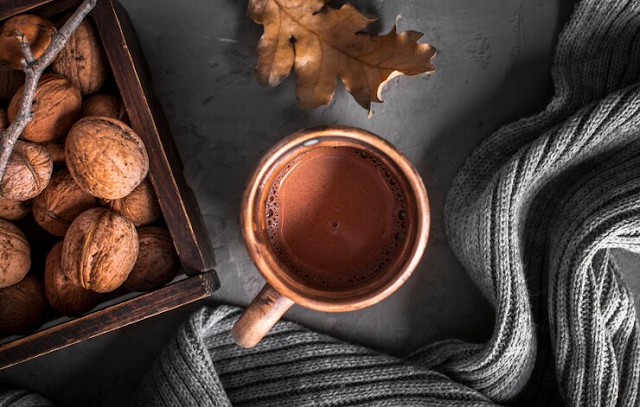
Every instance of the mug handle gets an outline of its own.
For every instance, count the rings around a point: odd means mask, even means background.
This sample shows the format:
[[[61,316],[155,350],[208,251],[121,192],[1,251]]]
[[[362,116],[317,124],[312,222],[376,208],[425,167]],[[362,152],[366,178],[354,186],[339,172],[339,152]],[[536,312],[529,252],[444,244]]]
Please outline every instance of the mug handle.
[[[282,295],[267,283],[246,309],[231,330],[232,337],[236,344],[245,348],[250,348],[256,345],[278,321],[283,315],[294,303],[292,300]]]

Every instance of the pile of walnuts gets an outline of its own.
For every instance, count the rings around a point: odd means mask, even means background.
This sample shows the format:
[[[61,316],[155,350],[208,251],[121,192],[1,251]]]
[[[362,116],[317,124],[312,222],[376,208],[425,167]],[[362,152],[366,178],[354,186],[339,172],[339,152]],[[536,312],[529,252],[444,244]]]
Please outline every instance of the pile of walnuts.
[[[168,230],[158,225],[161,212],[153,187],[148,178],[149,158],[143,141],[128,125],[127,114],[119,97],[107,93],[110,75],[106,58],[93,23],[87,18],[72,36],[47,73],[39,81],[32,107],[32,118],[15,144],[4,175],[0,181],[0,333],[7,335],[30,333],[56,313],[76,317],[92,309],[114,290],[145,291],[156,289],[174,278],[179,268],[179,260]],[[22,55],[15,31],[24,34],[36,59],[46,48],[57,28],[51,22],[36,15],[25,14],[8,19],[0,28],[0,131],[4,130],[17,115],[25,75],[20,71]],[[42,234],[56,237],[42,240]]]

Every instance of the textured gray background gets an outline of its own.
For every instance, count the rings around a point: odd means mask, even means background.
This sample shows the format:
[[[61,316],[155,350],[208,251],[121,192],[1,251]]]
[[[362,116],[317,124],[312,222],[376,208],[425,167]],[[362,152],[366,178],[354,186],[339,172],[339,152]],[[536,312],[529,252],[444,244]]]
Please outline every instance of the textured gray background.
[[[375,106],[372,120],[341,87],[330,105],[308,113],[295,108],[293,79],[274,89],[262,89],[253,78],[254,49],[262,29],[244,16],[247,0],[124,1],[138,33],[153,76],[155,90],[165,110],[185,166],[185,176],[195,192],[215,250],[222,287],[208,303],[216,301],[246,305],[264,282],[249,260],[241,240],[238,223],[239,201],[243,184],[262,153],[283,136],[304,127],[334,123],[363,127],[391,141],[415,163],[430,193],[433,219],[430,241],[419,271],[394,295],[376,306],[352,313],[326,314],[294,307],[286,316],[318,330],[396,354],[404,354],[420,345],[448,337],[482,342],[492,331],[492,311],[447,247],[442,220],[443,199],[456,171],[477,143],[502,125],[540,110],[551,97],[550,67],[556,38],[572,7],[572,2],[543,0],[466,0],[448,1],[426,0],[361,0],[353,2],[362,10],[382,17],[373,29],[386,33],[400,14],[399,28],[425,32],[424,40],[438,48],[435,73],[429,77],[401,77],[391,81],[384,92],[385,104]],[[40,391],[61,405],[108,406],[124,404],[164,345],[189,313],[208,302],[202,302],[28,362],[0,373],[1,382]],[[622,259],[632,266],[635,259],[627,256]]]

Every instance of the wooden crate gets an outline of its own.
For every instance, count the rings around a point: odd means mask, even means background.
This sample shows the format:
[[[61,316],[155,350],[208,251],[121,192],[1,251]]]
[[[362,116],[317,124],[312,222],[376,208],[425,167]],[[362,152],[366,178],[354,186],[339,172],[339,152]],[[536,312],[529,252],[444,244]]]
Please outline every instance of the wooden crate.
[[[187,277],[155,291],[133,297],[126,295],[110,300],[113,304],[78,318],[70,319],[32,334],[0,344],[0,370],[36,357],[162,313],[207,297],[218,288],[219,282],[216,273],[213,269],[214,261],[207,234],[194,198],[183,177],[183,169],[175,144],[160,106],[151,89],[149,72],[132,26],[126,13],[120,4],[113,0],[100,0],[90,15],[94,20],[105,50],[119,92],[127,111],[132,127],[145,142],[150,161],[150,178],[158,196],[163,215]],[[0,23],[12,16],[27,12],[51,18],[74,10],[80,2],[76,0],[0,0]]]

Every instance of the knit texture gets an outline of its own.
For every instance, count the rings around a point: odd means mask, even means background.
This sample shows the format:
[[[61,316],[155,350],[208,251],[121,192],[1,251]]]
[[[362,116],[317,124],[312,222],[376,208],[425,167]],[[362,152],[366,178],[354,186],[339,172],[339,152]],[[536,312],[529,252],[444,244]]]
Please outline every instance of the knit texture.
[[[40,395],[27,392],[23,390],[0,390],[0,407],[55,407],[52,403]]]
[[[230,330],[241,313],[240,308],[221,306],[215,309],[204,308],[193,315],[166,349],[141,387],[134,401],[135,406],[266,406],[423,406],[491,406],[490,400],[478,392],[429,369],[358,346],[347,344],[325,335],[314,333],[291,322],[279,322],[264,340],[252,349],[239,348],[231,339]]]
[[[227,307],[199,311],[189,322],[161,358],[136,399],[137,405],[332,406],[487,405],[493,403],[516,403],[522,405],[639,406],[640,341],[633,299],[610,253],[615,247],[640,252],[640,3],[636,0],[581,0],[559,38],[552,75],[556,94],[544,112],[504,127],[477,148],[454,180],[445,205],[445,221],[450,245],[496,311],[496,322],[492,338],[484,345],[452,340],[431,344],[401,360],[308,331],[292,323],[280,322],[255,349],[243,350],[233,344],[228,332],[240,311]]]

